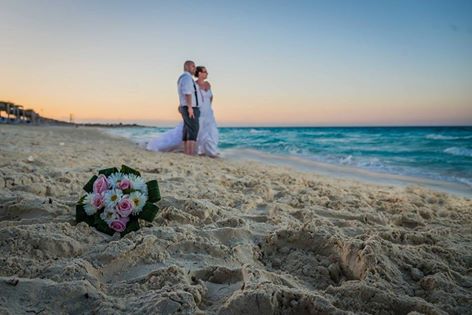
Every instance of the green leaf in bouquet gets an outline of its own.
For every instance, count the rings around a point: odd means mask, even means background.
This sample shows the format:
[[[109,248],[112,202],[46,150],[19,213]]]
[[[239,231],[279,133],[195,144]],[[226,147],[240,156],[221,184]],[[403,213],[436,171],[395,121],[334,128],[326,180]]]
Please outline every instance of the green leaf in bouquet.
[[[151,180],[146,183],[148,190],[148,201],[152,203],[159,201],[161,198],[158,184],[157,180]]]
[[[113,235],[115,232],[114,230],[110,228],[106,222],[100,218],[100,216],[97,211],[97,213],[94,216],[94,223],[91,225],[93,226],[99,231],[105,233],[109,235]]]
[[[140,229],[140,224],[139,226],[138,218],[136,217],[131,217],[129,222],[127,224],[126,228],[122,233],[121,231],[121,236],[123,236],[133,231],[136,231]]]
[[[139,218],[140,218],[149,222],[152,222],[154,219],[156,215],[159,210],[159,208],[155,205],[149,202],[147,202],[144,206],[140,214],[139,213]]]
[[[91,215],[93,216],[87,216],[87,219],[86,217],[85,222],[87,222],[90,226],[94,226],[95,222],[95,215]]]
[[[87,183],[83,188],[86,192],[91,193],[93,192],[93,185],[95,181],[98,178],[95,174]]]
[[[121,169],[121,173],[129,175],[127,174],[133,174],[139,176],[141,176],[140,172],[125,165],[122,165]]]
[[[97,173],[102,174],[108,177],[109,176],[114,173],[117,173],[118,171],[119,170],[115,167],[111,168],[109,168],[101,170]]]
[[[76,222],[79,223],[85,221],[88,216],[85,211],[82,203],[83,197],[79,200],[79,201],[76,206]]]
[[[100,214],[96,213],[95,214],[90,216],[86,213],[83,205],[83,201],[85,197],[84,195],[79,201],[76,206],[76,219],[77,223],[84,222],[92,226],[94,225],[96,216],[100,216],[98,215]]]

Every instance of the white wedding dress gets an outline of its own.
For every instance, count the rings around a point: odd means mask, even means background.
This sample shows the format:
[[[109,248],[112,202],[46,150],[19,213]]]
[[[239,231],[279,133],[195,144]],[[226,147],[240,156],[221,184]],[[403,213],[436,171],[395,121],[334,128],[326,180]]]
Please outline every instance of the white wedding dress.
[[[197,153],[200,155],[205,155],[215,157],[219,155],[218,148],[219,135],[215,117],[213,112],[211,100],[212,94],[211,89],[207,90],[199,89],[200,96],[202,101],[200,105],[199,131],[197,138]],[[182,139],[183,129],[183,121],[176,126],[176,127],[165,132],[158,137],[149,141],[146,145],[146,149],[152,151],[166,152],[181,151],[183,147]]]

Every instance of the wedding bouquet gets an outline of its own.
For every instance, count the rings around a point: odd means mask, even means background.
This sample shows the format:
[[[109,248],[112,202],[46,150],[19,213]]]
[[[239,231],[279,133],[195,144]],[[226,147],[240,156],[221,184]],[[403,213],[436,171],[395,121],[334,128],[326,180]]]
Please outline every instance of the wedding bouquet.
[[[116,232],[120,232],[122,236],[132,231],[137,231],[140,227],[138,219],[143,219],[150,222],[154,219],[159,209],[154,203],[160,200],[160,194],[157,180],[152,180],[145,183],[139,172],[129,167],[123,165],[119,171],[116,167],[102,170],[98,172],[98,176],[94,175],[83,188],[87,192],[80,199],[76,206],[76,222],[82,222],[83,221],[94,227],[100,231],[112,235]]]

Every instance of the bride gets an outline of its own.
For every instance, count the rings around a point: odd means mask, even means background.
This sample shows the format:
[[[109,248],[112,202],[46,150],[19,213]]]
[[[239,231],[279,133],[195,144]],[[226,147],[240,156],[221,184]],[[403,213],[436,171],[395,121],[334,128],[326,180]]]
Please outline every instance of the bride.
[[[208,73],[206,67],[198,66],[195,72],[200,107],[199,130],[197,140],[197,153],[204,156],[215,157],[219,156],[218,147],[219,136],[216,121],[212,107],[213,96],[210,83],[207,81]],[[183,123],[181,122],[174,128],[165,132],[158,137],[149,141],[146,147],[147,150],[165,152],[178,151],[182,146]]]

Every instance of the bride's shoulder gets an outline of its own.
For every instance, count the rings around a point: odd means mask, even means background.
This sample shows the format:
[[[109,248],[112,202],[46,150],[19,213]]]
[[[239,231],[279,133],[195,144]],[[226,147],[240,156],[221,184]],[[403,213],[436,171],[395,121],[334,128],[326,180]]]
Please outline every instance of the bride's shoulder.
[[[211,85],[209,81],[206,81],[205,83],[205,87],[207,90],[211,89]]]

